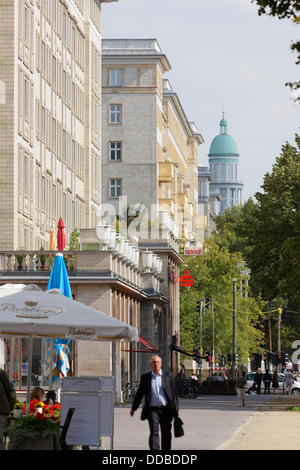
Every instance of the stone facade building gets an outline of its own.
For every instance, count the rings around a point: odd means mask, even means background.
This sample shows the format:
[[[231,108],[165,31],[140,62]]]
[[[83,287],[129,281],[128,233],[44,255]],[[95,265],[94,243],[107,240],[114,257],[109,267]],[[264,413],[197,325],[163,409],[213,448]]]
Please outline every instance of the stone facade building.
[[[1,249],[40,249],[41,245],[49,249],[49,229],[56,228],[59,217],[65,221],[67,236],[76,228],[96,226],[96,215],[100,204],[101,116],[100,110],[101,96],[101,3],[116,0],[14,0],[0,3],[1,30],[0,35],[0,135],[1,139],[0,158],[1,169],[0,180],[2,194],[0,202],[1,225],[0,242]]]
[[[171,66],[155,41],[105,42],[101,53],[101,4],[116,0],[18,0],[0,3],[0,17],[4,19],[0,33],[0,165],[1,201],[0,265],[1,283],[34,283],[45,289],[49,278],[49,260],[56,252],[50,250],[50,229],[56,229],[60,216],[66,225],[65,234],[68,241],[74,228],[79,228],[82,251],[64,253],[69,261],[68,272],[74,298],[138,328],[141,336],[159,351],[167,368],[176,372],[179,367],[179,355],[170,349],[173,337],[179,338],[179,266],[182,261],[179,251],[179,237],[186,239],[194,238],[196,232],[195,219],[198,191],[197,152],[202,139],[194,124],[188,122],[179,99],[163,76]],[[91,343],[77,340],[72,346],[72,373],[76,375],[115,375],[118,394],[129,381],[138,380],[140,373],[149,369],[149,354],[134,352],[142,346],[135,344]],[[151,214],[152,229],[142,221],[138,229],[124,233],[129,241],[137,241],[139,263],[119,253],[119,246],[102,248],[96,233],[99,219],[106,210],[119,214],[118,205],[133,205],[137,202],[143,204]],[[0,362],[11,366],[9,372],[18,387],[23,388],[26,341],[18,338],[14,342],[0,340]],[[43,380],[40,366],[41,342],[37,342],[35,371],[38,384]],[[153,256],[154,263],[146,267],[142,264],[143,253]],[[118,59],[110,57],[111,45],[121,51]],[[23,271],[18,270],[18,255],[25,259]],[[101,56],[104,52],[102,90],[101,85]],[[46,271],[42,270],[41,258],[46,256]],[[156,265],[158,257],[161,264],[159,270]],[[8,356],[13,349],[17,355]]]
[[[125,198],[124,205],[131,208],[131,214],[143,213],[149,223],[155,226],[160,211],[167,211],[171,216],[173,223],[178,224],[179,237],[187,240],[195,238],[196,230],[195,226],[198,198],[198,149],[203,140],[195,125],[188,121],[178,97],[164,76],[172,68],[168,59],[155,39],[140,39],[132,40],[104,39],[102,43],[102,176],[101,195],[102,203],[114,213],[119,214],[120,199]]]

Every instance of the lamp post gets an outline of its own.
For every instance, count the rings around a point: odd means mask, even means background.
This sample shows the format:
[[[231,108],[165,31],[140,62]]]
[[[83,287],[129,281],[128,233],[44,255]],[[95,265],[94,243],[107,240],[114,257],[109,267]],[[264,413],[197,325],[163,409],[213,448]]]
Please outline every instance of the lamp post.
[[[232,279],[233,285],[233,366],[235,369],[236,365],[236,350],[237,346],[236,331],[237,314],[237,310],[236,301],[237,301],[236,296],[236,287],[237,281],[234,277],[234,279]]]

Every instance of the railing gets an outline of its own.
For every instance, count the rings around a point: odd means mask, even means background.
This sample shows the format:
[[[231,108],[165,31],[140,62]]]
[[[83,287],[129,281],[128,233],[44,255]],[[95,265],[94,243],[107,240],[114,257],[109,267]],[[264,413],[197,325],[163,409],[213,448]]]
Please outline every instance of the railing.
[[[57,252],[44,250],[42,251],[29,251],[7,252],[0,252],[0,271],[3,272],[28,271],[51,271],[55,256]],[[65,263],[67,270],[76,270],[77,261],[76,252],[68,251],[63,253]]]

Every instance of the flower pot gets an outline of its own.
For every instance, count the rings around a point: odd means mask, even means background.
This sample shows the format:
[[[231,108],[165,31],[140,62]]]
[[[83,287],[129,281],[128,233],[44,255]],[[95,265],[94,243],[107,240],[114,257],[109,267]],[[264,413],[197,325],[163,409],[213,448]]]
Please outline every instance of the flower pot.
[[[32,439],[28,438],[24,439],[22,443],[19,447],[18,450],[52,450],[54,449],[53,440],[53,436],[51,435],[47,435],[49,436],[40,437],[37,439]]]
[[[16,419],[21,417],[23,412],[22,409],[14,409],[13,412],[14,419],[15,417]]]

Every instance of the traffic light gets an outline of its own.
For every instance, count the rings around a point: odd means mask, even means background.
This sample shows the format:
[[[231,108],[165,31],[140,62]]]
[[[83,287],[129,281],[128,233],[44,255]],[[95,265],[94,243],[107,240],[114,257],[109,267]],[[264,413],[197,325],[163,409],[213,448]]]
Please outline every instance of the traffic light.
[[[278,352],[277,355],[277,364],[281,364],[282,362],[282,356],[280,352]]]
[[[279,357],[278,358],[279,354],[273,353],[271,353],[271,363],[274,365],[278,365]]]
[[[288,355],[289,354],[285,353],[285,358],[284,356],[285,362],[285,364],[288,363],[289,358],[288,360]]]
[[[206,354],[206,361],[210,363],[212,362],[212,359],[211,352],[207,351],[206,352],[205,356]]]
[[[288,310],[285,306],[283,309],[281,319],[282,317],[282,321],[287,321],[289,318]]]
[[[274,308],[274,301],[272,300],[270,301],[269,302],[269,311],[272,311]]]
[[[209,298],[205,298],[205,307],[209,309],[210,309],[210,307],[211,299]]]
[[[237,364],[238,362],[238,354],[236,353],[237,354],[233,354],[233,364]]]
[[[287,363],[288,361],[288,354],[283,351],[281,351],[281,360],[283,365]]]
[[[227,361],[230,362],[231,362],[232,358],[232,357],[231,353],[227,353]]]
[[[224,353],[220,353],[219,356],[219,363],[220,367],[224,367],[225,365],[225,355]]]
[[[197,308],[196,306],[197,312],[201,313],[200,312],[201,306],[201,301],[196,301],[196,304]]]
[[[197,348],[193,349],[193,355],[194,353],[193,360],[197,362],[198,365],[200,362],[200,357],[198,356],[199,354],[199,349],[195,349]]]

